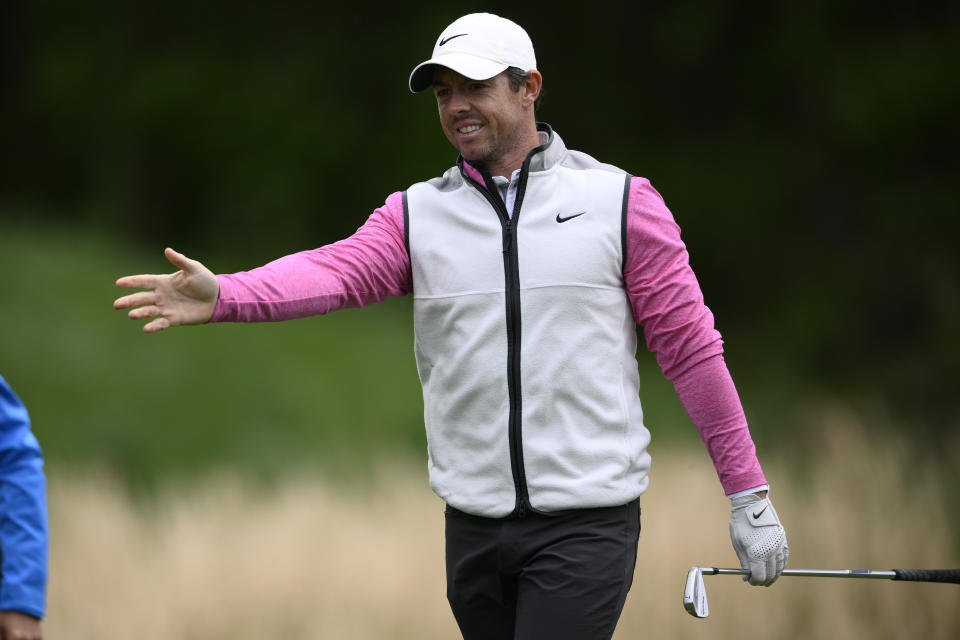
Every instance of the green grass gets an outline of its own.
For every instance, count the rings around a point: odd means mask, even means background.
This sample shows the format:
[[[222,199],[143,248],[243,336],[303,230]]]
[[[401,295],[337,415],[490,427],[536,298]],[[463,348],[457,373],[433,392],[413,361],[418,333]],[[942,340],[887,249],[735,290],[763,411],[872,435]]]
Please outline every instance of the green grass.
[[[112,300],[123,292],[113,285],[119,275],[167,270],[159,250],[152,255],[136,255],[91,234],[42,232],[35,230],[7,230],[0,239],[4,280],[0,333],[1,370],[27,405],[49,462],[103,465],[131,479],[149,479],[158,473],[218,465],[238,465],[256,473],[277,471],[293,462],[322,460],[329,464],[353,464],[351,454],[398,447],[422,447],[422,410],[413,356],[409,301],[397,300],[379,305],[376,312],[352,310],[325,317],[258,326],[233,324],[173,329],[152,336],[141,333],[141,324],[112,309]]]

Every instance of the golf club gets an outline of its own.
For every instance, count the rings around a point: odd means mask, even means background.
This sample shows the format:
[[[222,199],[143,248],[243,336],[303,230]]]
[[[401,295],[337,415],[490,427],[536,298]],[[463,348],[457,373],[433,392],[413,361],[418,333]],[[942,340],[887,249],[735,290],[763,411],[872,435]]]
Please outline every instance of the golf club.
[[[932,570],[914,569],[895,569],[886,571],[866,570],[827,570],[805,569],[785,569],[780,576],[788,576],[846,578],[873,579],[884,579],[906,581],[960,583],[960,569],[936,569]],[[705,618],[710,614],[702,575],[748,575],[749,571],[741,569],[706,567],[692,567],[688,573],[683,596],[684,609],[691,615],[698,618]]]

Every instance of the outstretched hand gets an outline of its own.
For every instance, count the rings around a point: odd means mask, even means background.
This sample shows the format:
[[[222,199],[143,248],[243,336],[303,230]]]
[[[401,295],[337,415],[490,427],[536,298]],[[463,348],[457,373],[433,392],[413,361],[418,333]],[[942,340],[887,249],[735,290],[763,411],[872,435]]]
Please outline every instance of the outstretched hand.
[[[153,318],[142,329],[147,333],[157,332],[172,326],[199,324],[209,321],[213,314],[219,294],[219,284],[215,275],[200,262],[192,260],[168,247],[164,253],[169,262],[179,269],[175,273],[159,275],[137,275],[122,277],[115,283],[122,288],[140,288],[149,290],[124,296],[114,301],[114,309],[130,309],[128,316],[135,320]]]

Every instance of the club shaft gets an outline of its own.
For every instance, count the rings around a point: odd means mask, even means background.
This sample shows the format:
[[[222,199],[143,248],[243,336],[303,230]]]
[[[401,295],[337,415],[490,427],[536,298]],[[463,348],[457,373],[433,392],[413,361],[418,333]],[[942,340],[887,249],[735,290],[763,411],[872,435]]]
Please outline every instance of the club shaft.
[[[829,570],[807,569],[785,569],[780,576],[814,577],[851,578],[866,579],[893,579],[897,576],[895,570]],[[750,572],[742,569],[706,567],[701,567],[703,575],[746,575]]]

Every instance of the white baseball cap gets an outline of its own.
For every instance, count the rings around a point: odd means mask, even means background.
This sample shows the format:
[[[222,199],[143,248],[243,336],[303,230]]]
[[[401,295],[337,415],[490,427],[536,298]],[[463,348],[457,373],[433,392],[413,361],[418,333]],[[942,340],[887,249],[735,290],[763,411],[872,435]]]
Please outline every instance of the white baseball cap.
[[[525,71],[536,69],[536,60],[531,40],[524,29],[512,21],[489,13],[476,13],[463,16],[452,23],[442,32],[434,48],[432,57],[415,68],[408,79],[411,92],[418,93],[430,87],[433,81],[434,66],[439,65],[449,68],[471,79],[485,80],[497,75],[510,67],[517,67]]]

